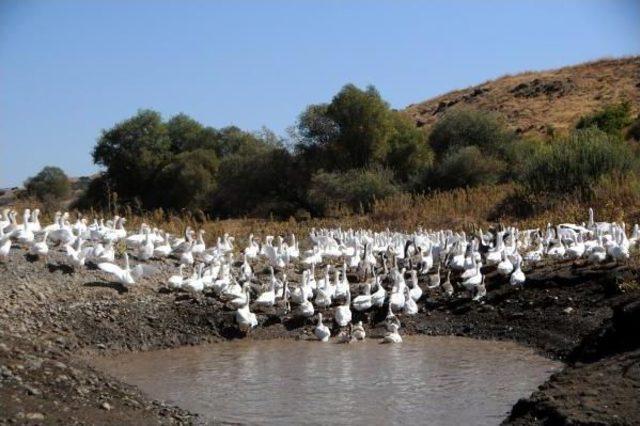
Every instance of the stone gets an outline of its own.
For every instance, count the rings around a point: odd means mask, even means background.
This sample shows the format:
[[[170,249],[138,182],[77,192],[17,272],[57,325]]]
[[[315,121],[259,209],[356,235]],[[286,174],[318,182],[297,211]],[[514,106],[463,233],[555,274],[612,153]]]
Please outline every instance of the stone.
[[[113,409],[114,408],[111,404],[107,402],[103,402],[100,407],[101,408],[107,411],[109,411]]]
[[[44,414],[37,412],[29,412],[31,413],[27,413],[25,417],[30,420],[44,420],[45,418]]]
[[[566,314],[570,314],[575,310],[571,307],[566,307],[568,308],[563,309],[563,312]]]

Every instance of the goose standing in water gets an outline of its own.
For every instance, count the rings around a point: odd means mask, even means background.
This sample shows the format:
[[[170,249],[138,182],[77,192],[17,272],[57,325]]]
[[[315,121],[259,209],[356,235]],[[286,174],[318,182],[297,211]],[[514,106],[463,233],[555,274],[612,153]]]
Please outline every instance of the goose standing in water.
[[[388,312],[386,317],[385,320],[385,327],[387,331],[391,331],[391,326],[394,325],[398,328],[400,327],[400,322],[399,320],[394,314],[390,304],[389,304],[388,308]]]
[[[352,333],[353,337],[357,340],[364,340],[366,336],[366,334],[364,328],[362,324],[362,321],[358,321],[358,322],[353,328]]]
[[[316,326],[314,330],[314,333],[318,340],[322,342],[328,342],[331,334],[330,331],[329,327],[323,324],[323,318],[322,313],[318,313],[318,321]]]
[[[389,331],[386,334],[383,339],[383,343],[402,343],[402,338],[398,332],[399,327],[395,324],[393,324],[389,327]]]

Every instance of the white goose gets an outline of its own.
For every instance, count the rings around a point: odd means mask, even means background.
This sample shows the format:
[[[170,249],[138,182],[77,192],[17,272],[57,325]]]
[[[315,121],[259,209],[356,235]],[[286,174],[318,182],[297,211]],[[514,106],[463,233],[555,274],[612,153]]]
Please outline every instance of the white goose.
[[[362,321],[358,321],[358,323],[353,327],[352,332],[353,337],[357,340],[363,340],[366,338],[366,334],[364,328],[362,324]]]
[[[328,342],[331,334],[330,330],[327,326],[323,324],[323,318],[322,313],[318,313],[318,321],[316,326],[314,330],[314,333],[318,340],[322,342]]]
[[[402,338],[398,332],[399,327],[395,324],[391,324],[389,328],[389,332],[385,335],[383,339],[383,343],[402,343]]]
[[[513,285],[523,285],[526,279],[525,275],[521,268],[521,260],[517,259],[515,271],[511,274],[510,280],[510,284]]]
[[[364,311],[370,309],[372,306],[371,288],[371,284],[367,283],[364,290],[364,294],[358,296],[354,298],[352,303],[355,310],[358,311]]]
[[[45,231],[42,238],[42,241],[34,242],[32,244],[29,251],[32,256],[40,257],[41,256],[47,256],[49,249],[47,242],[48,233],[49,232]]]
[[[169,277],[168,282],[168,286],[171,288],[181,288],[184,282],[183,271],[185,265],[180,264],[178,268],[178,273],[173,275]]]
[[[335,311],[334,318],[339,327],[344,327],[350,323],[352,318],[352,314],[350,309],[351,299],[350,291],[347,291],[345,303],[336,307]]]
[[[422,297],[423,292],[420,286],[419,285],[417,275],[417,271],[412,269],[411,274],[411,288],[408,292],[409,295],[412,300],[416,302]]]
[[[245,305],[237,309],[235,316],[235,318],[240,330],[241,331],[246,333],[253,328],[258,324],[257,318],[255,314],[251,312],[249,307],[250,303],[250,296],[248,293],[248,287],[246,288],[247,296]]]
[[[135,284],[135,280],[145,275],[150,275],[156,273],[158,269],[145,265],[139,264],[132,268],[130,267],[128,254],[125,251],[124,255],[125,265],[124,269],[115,264],[106,262],[98,264],[98,267],[102,270],[113,275],[116,281],[117,282],[123,285],[131,285]]]

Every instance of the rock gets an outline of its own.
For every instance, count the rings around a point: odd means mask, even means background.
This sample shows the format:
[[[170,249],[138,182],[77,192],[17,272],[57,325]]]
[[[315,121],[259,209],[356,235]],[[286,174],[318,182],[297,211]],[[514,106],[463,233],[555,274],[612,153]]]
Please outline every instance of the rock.
[[[45,418],[44,414],[37,412],[29,412],[31,413],[27,413],[25,417],[29,420],[44,420]]]
[[[101,408],[107,411],[109,411],[113,409],[114,408],[111,404],[107,402],[103,402],[100,407]]]
[[[563,312],[566,314],[570,314],[575,310],[571,307],[566,307],[568,308],[563,309]]]

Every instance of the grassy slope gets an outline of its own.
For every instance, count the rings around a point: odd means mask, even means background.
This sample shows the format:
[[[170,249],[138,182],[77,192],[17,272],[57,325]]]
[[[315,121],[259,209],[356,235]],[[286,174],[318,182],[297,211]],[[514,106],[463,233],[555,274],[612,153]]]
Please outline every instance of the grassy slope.
[[[624,99],[631,102],[634,115],[640,112],[640,56],[617,59],[606,59],[548,71],[530,72],[506,76],[464,89],[450,92],[426,101],[408,106],[406,110],[416,121],[419,126],[430,126],[449,108],[463,105],[475,108],[499,112],[514,129],[523,134],[545,134],[548,124],[560,131],[572,128],[580,117],[596,110],[607,104],[619,102]]]

